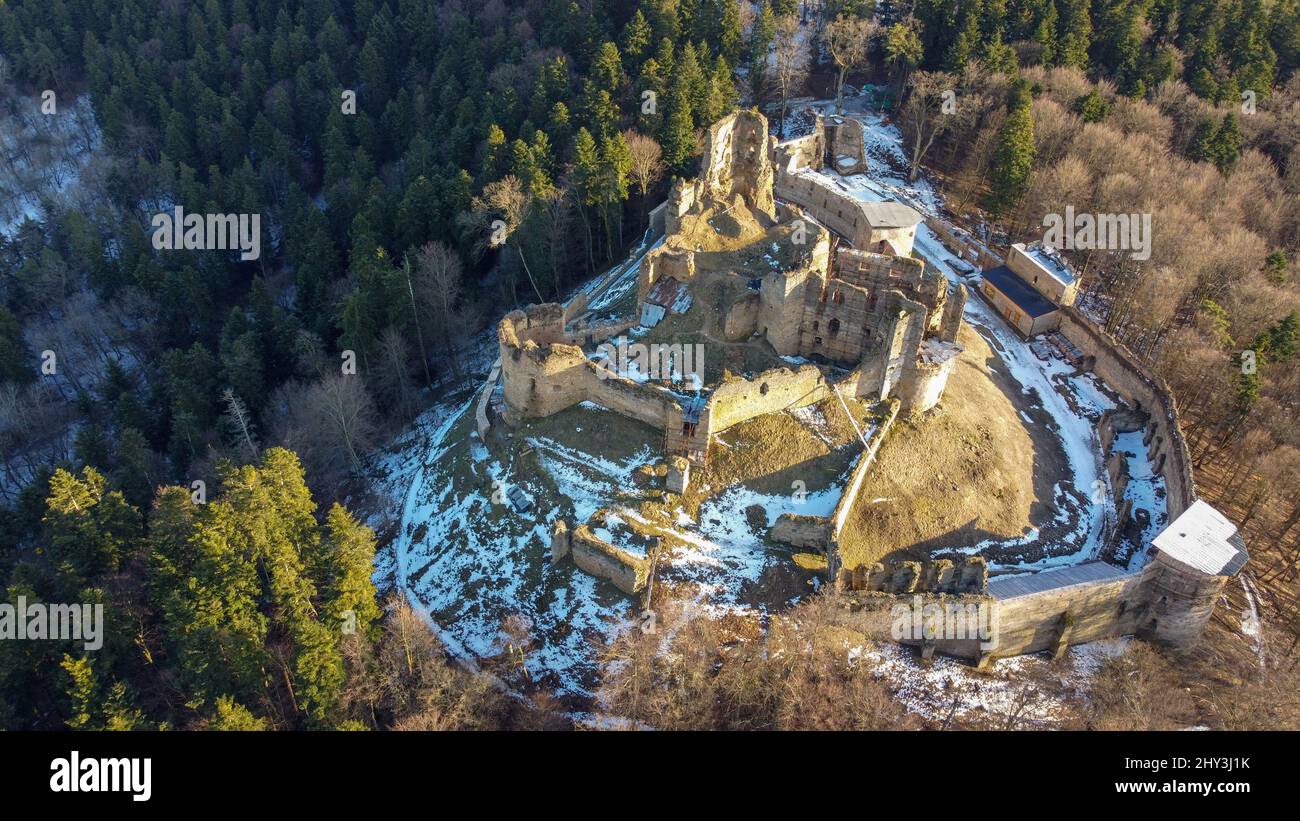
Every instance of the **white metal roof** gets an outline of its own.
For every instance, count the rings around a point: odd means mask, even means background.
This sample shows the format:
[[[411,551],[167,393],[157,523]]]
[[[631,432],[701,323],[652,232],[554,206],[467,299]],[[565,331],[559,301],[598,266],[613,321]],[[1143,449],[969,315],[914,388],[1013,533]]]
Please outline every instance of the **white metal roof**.
[[[921,222],[923,218],[916,210],[902,203],[890,201],[882,202],[872,202],[860,201],[860,206],[872,227],[881,228],[911,227]]]
[[[1213,507],[1201,500],[1197,500],[1152,541],[1159,552],[1193,569],[1212,575],[1235,575],[1249,558],[1243,542],[1237,535],[1237,527]]]

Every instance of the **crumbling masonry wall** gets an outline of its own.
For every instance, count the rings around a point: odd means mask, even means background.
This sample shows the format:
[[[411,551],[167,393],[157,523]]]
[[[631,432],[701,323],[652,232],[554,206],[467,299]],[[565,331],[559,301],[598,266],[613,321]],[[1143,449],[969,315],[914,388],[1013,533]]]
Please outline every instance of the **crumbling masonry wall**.
[[[817,131],[824,133],[824,141],[826,145],[826,162],[832,165],[835,171],[844,176],[867,172],[868,168],[865,149],[864,128],[860,121],[853,118],[832,115],[819,118]]]
[[[680,405],[671,393],[601,370],[579,347],[556,340],[563,339],[562,313],[557,305],[547,304],[509,313],[497,326],[505,399],[508,415],[515,419],[547,417],[584,401],[592,401],[614,411],[662,429],[680,417]]]
[[[644,589],[649,577],[650,560],[613,545],[595,536],[586,525],[580,525],[570,531],[566,523],[560,519],[553,528],[551,546],[552,564],[556,564],[567,556],[571,556],[576,566],[584,572],[597,578],[610,582],[627,595],[634,595]]]
[[[924,562],[904,561],[890,567],[878,562],[870,566],[863,564],[853,568],[841,567],[837,570],[836,581],[838,589],[845,592],[861,591],[897,595],[910,595],[916,593],[955,594],[982,594],[987,590],[988,570],[985,558],[971,555],[958,564],[946,559],[937,559]]]
[[[738,193],[750,208],[773,217],[775,213],[772,154],[766,118],[753,110],[740,110],[712,125],[706,132],[702,168],[699,180],[702,196],[718,202],[730,202]]]
[[[752,379],[734,376],[724,379],[709,398],[710,418],[710,433],[717,434],[734,425],[759,416],[817,403],[830,395],[825,378],[816,366],[804,365],[795,370],[780,367],[764,371]]]
[[[696,273],[695,253],[691,250],[664,245],[648,253],[642,260],[638,269],[638,287],[637,304],[641,305],[645,300],[653,285],[664,277],[671,277],[685,284],[689,284],[695,279]]]

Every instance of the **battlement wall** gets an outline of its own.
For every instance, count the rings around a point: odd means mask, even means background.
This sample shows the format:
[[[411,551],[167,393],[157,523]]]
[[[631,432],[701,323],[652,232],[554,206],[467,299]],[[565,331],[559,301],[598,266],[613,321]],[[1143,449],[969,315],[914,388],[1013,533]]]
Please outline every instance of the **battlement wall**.
[[[1170,389],[1161,377],[1140,361],[1120,343],[1072,306],[1063,306],[1060,311],[1061,319],[1060,332],[1085,356],[1085,367],[1093,372],[1135,408],[1150,414],[1152,430],[1148,434],[1150,459],[1154,468],[1165,480],[1168,517],[1171,522],[1190,506],[1197,497],[1191,466],[1190,450],[1181,431],[1176,402]]]

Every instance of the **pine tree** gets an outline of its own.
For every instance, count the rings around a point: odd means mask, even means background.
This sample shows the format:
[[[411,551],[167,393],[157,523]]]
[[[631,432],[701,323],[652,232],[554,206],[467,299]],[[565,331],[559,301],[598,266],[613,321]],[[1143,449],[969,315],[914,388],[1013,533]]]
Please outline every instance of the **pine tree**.
[[[321,581],[322,611],[325,618],[342,629],[345,624],[354,624],[358,632],[373,639],[377,636],[377,623],[382,614],[376,601],[376,593],[372,578],[376,537],[373,531],[360,523],[344,508],[336,503],[331,507],[326,520],[319,567],[316,571]]]
[[[1055,64],[1059,66],[1083,68],[1088,68],[1088,53],[1092,39],[1092,26],[1089,0],[1056,0],[1058,19],[1056,29],[1058,33],[1057,45],[1055,49]]]
[[[84,467],[79,478],[61,468],[56,470],[50,479],[46,513],[43,520],[45,543],[52,563],[82,579],[92,579],[102,574],[117,571],[125,559],[134,553],[142,535],[142,522],[139,512],[130,506],[119,491],[109,489],[102,473],[91,467]]]
[[[629,22],[624,28],[621,39],[622,52],[634,64],[640,62],[646,57],[653,33],[642,11],[638,8]]]
[[[1031,100],[1025,80],[1021,79],[1014,83],[1010,94],[1008,114],[998,133],[993,165],[990,175],[989,209],[997,217],[1005,216],[1019,204],[1027,190],[1035,153]]]
[[[685,107],[674,107],[667,116],[663,132],[660,136],[664,163],[670,170],[683,175],[688,173],[691,159],[695,147],[694,134],[690,114]]]

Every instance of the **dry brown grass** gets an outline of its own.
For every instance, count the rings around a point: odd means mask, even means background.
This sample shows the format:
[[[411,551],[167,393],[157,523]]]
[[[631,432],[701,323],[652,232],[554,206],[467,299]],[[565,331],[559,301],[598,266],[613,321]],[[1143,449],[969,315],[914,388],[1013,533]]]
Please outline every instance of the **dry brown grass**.
[[[1012,389],[1000,385],[985,363],[995,357],[985,341],[968,326],[963,326],[959,341],[965,346],[939,406],[917,422],[900,419],[888,436],[866,480],[842,536],[842,556],[846,566],[876,562],[888,557],[923,558],[930,550],[970,545],[991,537],[1019,537],[1030,527],[1034,503],[1043,501],[1036,490],[1045,484],[1035,472],[1057,470],[1047,449],[1032,437],[1010,396]]]

